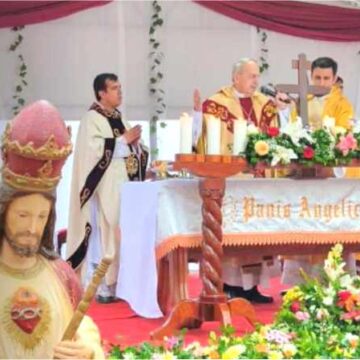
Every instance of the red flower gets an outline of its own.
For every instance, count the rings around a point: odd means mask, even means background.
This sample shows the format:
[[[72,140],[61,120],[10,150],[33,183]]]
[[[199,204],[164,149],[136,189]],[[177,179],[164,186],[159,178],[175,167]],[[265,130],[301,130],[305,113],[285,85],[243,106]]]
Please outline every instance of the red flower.
[[[351,320],[360,321],[360,310],[355,310],[357,311],[352,311],[341,315],[340,318],[343,320]]]
[[[341,301],[345,301],[353,294],[350,291],[344,290],[343,291],[339,291],[337,295],[339,300]]]
[[[294,301],[290,306],[290,310],[294,313],[295,313],[301,310],[301,303],[298,301]]]
[[[342,307],[344,307],[349,299],[350,299],[352,295],[350,291],[342,290],[344,291],[339,291],[337,294],[338,299],[337,306]]]
[[[276,127],[269,127],[267,130],[267,135],[271,137],[275,137],[279,135],[279,129]]]
[[[303,157],[306,159],[312,159],[314,156],[314,149],[310,146],[308,146],[304,148],[303,153]]]

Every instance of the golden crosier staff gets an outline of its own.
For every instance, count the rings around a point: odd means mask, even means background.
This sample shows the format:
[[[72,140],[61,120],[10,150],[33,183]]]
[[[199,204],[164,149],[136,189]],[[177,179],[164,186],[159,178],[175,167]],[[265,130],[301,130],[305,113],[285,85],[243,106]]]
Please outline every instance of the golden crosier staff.
[[[62,340],[71,340],[73,339],[80,324],[96,292],[96,291],[109,267],[113,260],[113,258],[107,256],[103,258],[93,274],[91,281],[86,290],[71,320],[64,333]]]

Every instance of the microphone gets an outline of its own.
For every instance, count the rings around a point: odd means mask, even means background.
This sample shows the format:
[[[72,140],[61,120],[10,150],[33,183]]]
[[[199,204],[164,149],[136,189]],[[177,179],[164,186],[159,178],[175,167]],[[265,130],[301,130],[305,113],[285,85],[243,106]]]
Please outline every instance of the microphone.
[[[277,93],[277,91],[273,89],[268,87],[269,86],[261,86],[260,88],[260,92],[267,96],[276,97]],[[288,104],[291,102],[290,99],[281,99],[279,100],[285,103]]]

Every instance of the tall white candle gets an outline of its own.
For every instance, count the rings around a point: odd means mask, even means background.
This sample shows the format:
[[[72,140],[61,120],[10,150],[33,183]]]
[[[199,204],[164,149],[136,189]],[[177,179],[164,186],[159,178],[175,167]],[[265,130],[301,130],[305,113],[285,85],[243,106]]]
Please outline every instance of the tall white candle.
[[[211,116],[208,116],[206,120],[207,132],[207,154],[212,155],[220,155],[221,135],[221,123],[220,119],[210,115]]]
[[[180,153],[185,154],[191,154],[192,152],[192,135],[193,119],[187,113],[183,113],[180,118]]]
[[[243,119],[235,119],[233,123],[233,155],[237,156],[240,153],[244,153],[247,145],[248,140],[247,135],[247,122]]]

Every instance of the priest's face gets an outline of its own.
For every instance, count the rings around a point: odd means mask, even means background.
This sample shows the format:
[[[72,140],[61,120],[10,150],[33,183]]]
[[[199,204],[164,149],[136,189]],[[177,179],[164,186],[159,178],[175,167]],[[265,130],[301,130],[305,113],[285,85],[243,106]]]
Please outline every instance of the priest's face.
[[[122,95],[121,86],[119,82],[108,79],[105,82],[106,86],[106,90],[104,91],[100,91],[101,101],[106,106],[114,109],[121,105],[122,99]]]
[[[237,73],[234,74],[233,79],[233,85],[237,91],[247,96],[252,96],[256,90],[259,84],[260,71],[258,66],[255,62],[251,61],[242,66]]]
[[[325,87],[329,89],[335,84],[337,77],[333,72],[333,68],[316,68],[311,72],[311,77],[313,85],[317,86],[321,86]]]
[[[38,252],[43,235],[51,210],[51,201],[40,194],[32,194],[16,198],[11,202],[7,210],[5,220],[5,243],[11,248],[13,252],[22,257],[29,257],[33,256]]]

